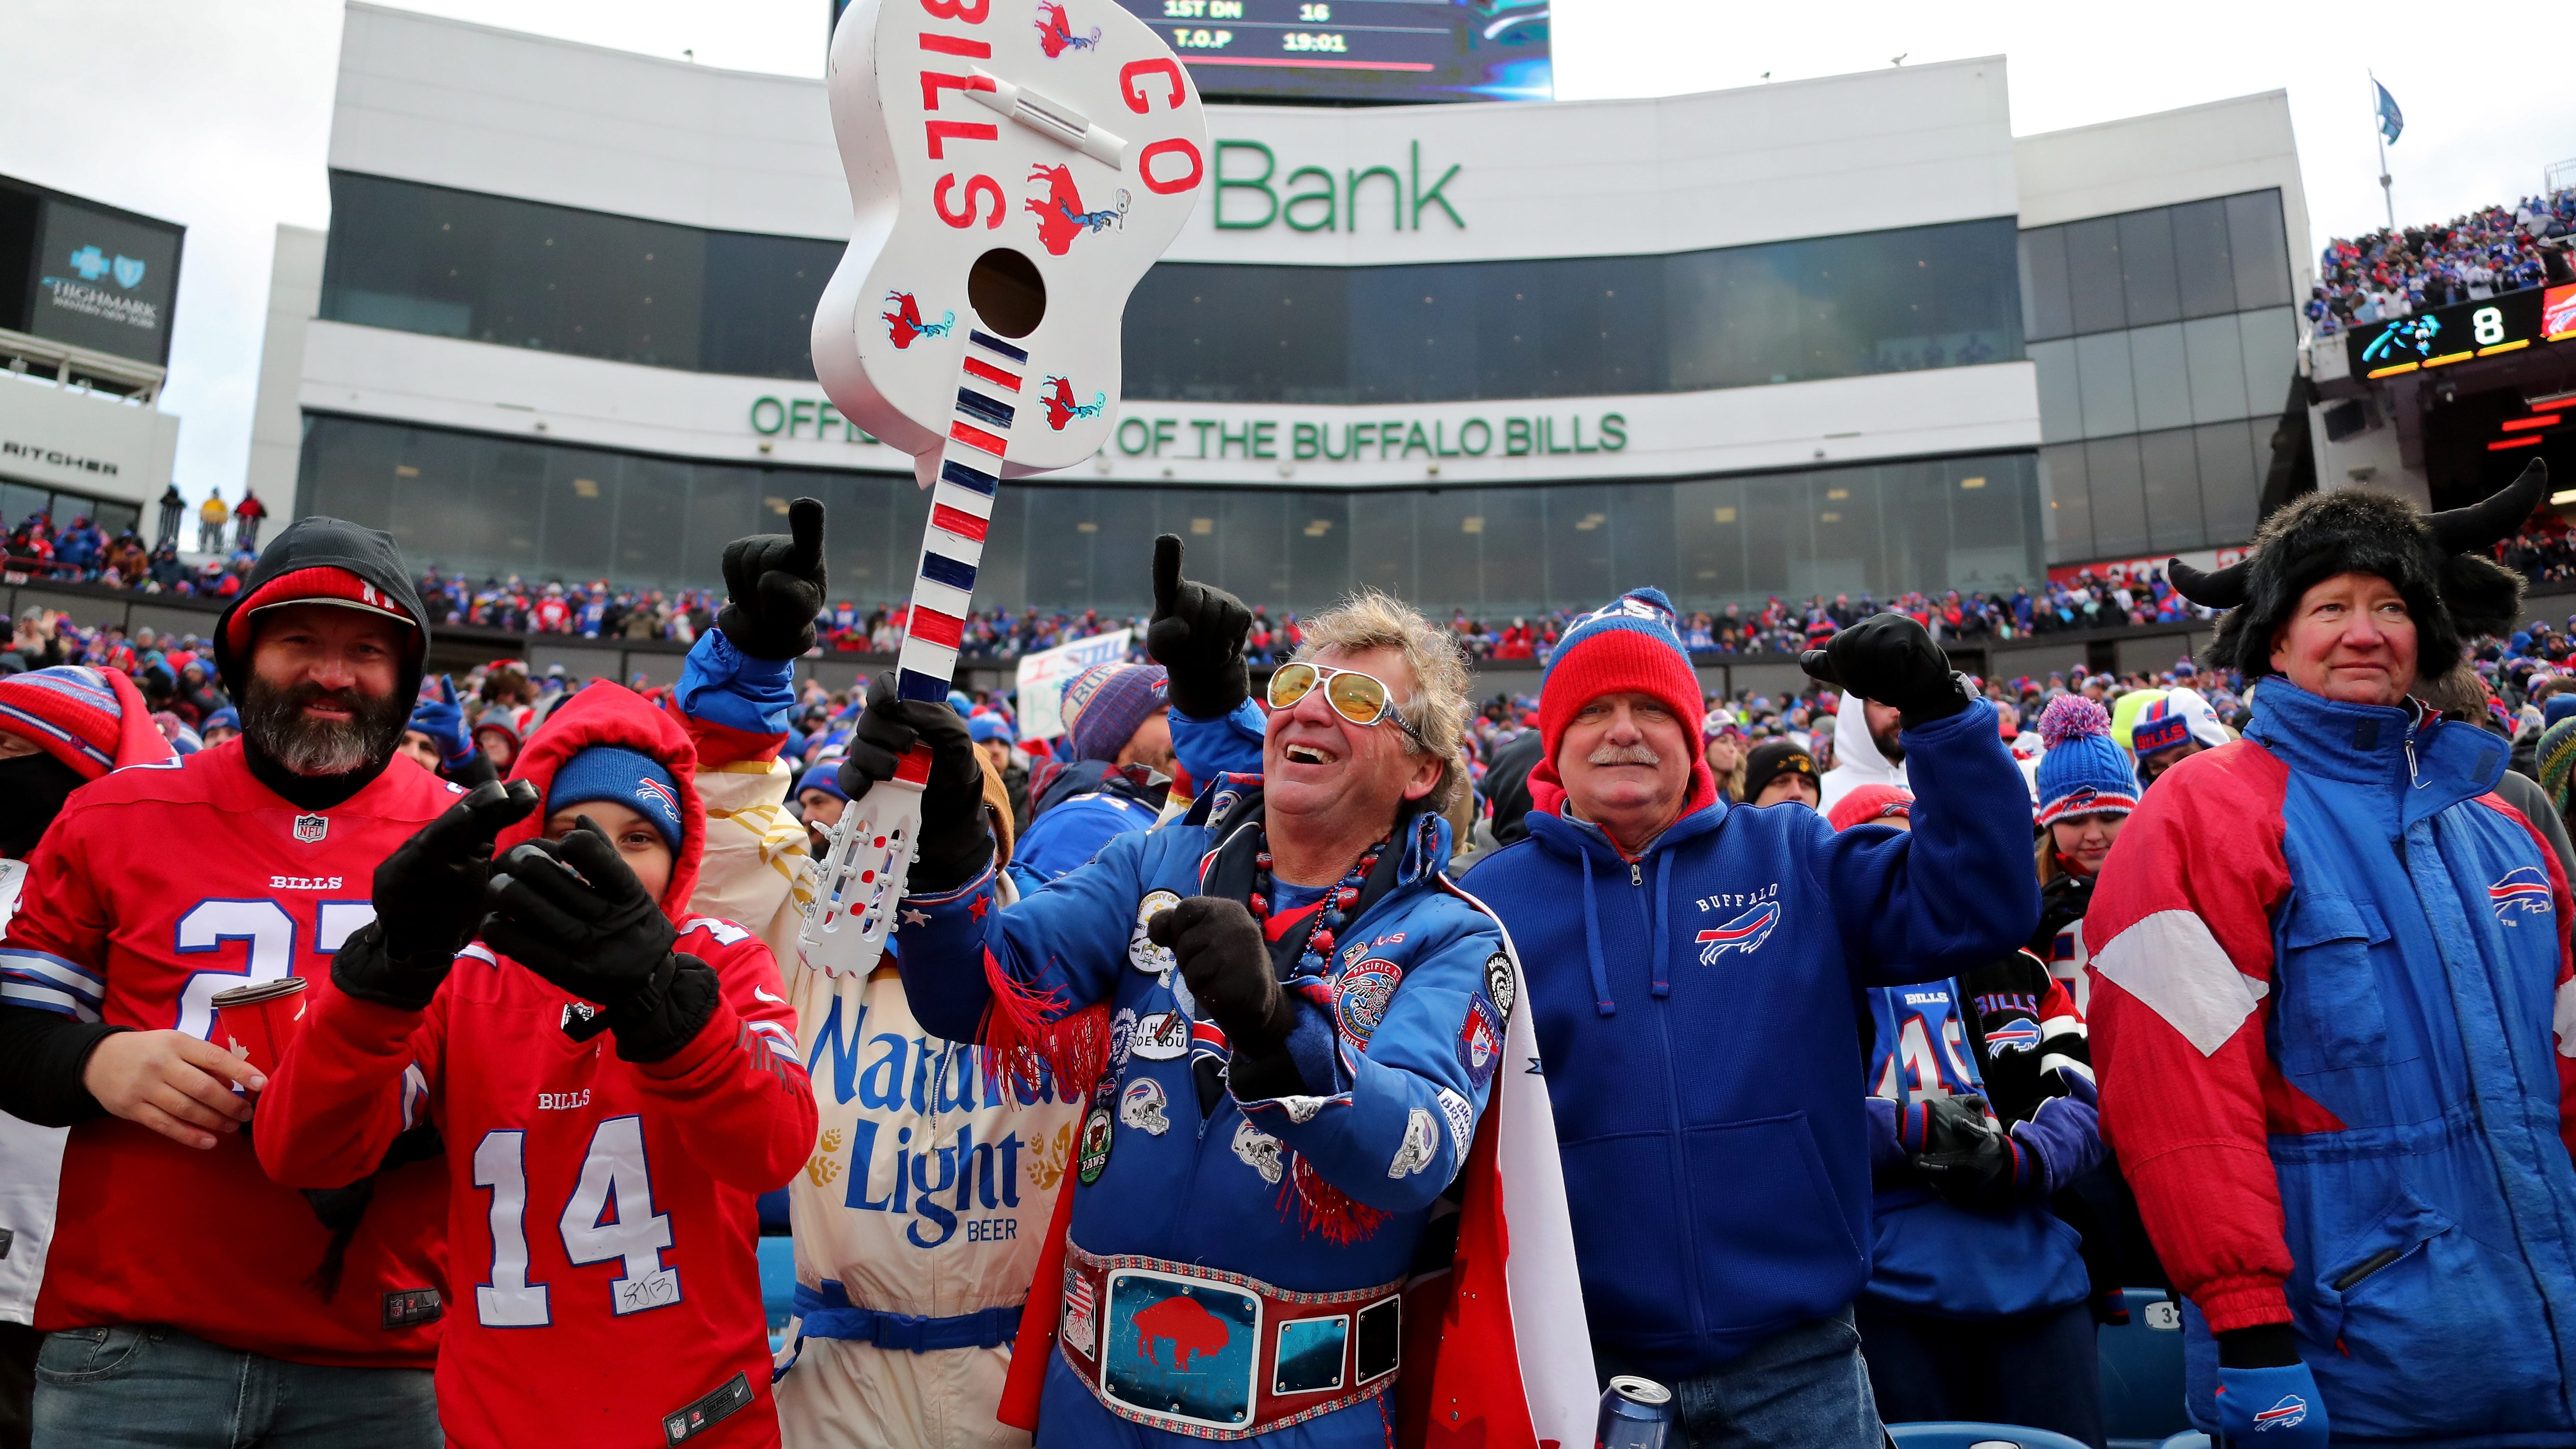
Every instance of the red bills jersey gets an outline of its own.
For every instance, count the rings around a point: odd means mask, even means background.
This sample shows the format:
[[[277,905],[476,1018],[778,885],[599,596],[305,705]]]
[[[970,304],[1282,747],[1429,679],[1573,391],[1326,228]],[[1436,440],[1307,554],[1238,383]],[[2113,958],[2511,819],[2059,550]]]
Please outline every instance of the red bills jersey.
[[[292,974],[326,980],[333,950],[370,919],[373,868],[462,792],[400,757],[348,802],[320,812],[302,811],[258,783],[231,742],[175,761],[120,770],[77,790],[30,860],[27,884],[0,948],[0,1000],[94,1021],[209,1036],[217,991]],[[121,1118],[101,1117],[71,1129],[63,1165],[58,1226],[34,1320],[44,1330],[143,1322],[168,1324],[216,1343],[304,1363],[428,1368],[437,1350],[436,1293],[445,1280],[439,1224],[447,1193],[445,1164],[420,1162],[385,1173],[347,1251],[341,1280],[328,1302],[307,1286],[331,1239],[301,1195],[264,1175],[248,1138],[221,1133],[213,1150],[194,1150]]]
[[[724,995],[708,1025],[672,1058],[648,1065],[624,1062],[606,1032],[577,1043],[564,1031],[573,997],[479,943],[460,957],[427,1012],[404,1012],[353,999],[320,982],[302,1034],[260,1105],[261,1156],[281,1179],[319,1185],[343,1180],[380,1156],[421,1097],[443,1136],[452,1188],[446,1208],[452,1289],[436,1379],[443,1430],[457,1446],[774,1446],[778,1441],[757,1259],[756,1194],[785,1184],[814,1151],[816,1109],[795,1049],[795,1022],[768,947],[742,927],[706,917],[684,920],[675,949],[705,961],[720,977]]]

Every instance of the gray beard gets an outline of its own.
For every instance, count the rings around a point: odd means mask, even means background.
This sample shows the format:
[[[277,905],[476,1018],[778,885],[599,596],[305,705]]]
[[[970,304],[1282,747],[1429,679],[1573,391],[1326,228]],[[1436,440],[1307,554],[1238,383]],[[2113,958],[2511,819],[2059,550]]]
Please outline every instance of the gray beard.
[[[309,777],[344,775],[389,759],[408,721],[409,712],[396,697],[370,698],[351,691],[336,692],[353,706],[356,717],[344,724],[315,720],[302,713],[306,704],[334,693],[302,685],[280,689],[255,678],[246,684],[240,710],[243,732],[251,744],[292,774]]]
[[[1904,761],[1904,750],[1895,731],[1884,735],[1873,735],[1873,742],[1881,755],[1891,764],[1902,765]]]

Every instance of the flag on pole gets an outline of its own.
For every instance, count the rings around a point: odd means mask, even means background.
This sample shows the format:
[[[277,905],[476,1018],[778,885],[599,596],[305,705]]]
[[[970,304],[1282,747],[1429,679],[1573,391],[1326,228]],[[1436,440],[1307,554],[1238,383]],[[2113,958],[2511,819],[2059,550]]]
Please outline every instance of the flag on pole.
[[[2395,144],[2403,130],[2404,120],[2401,110],[2384,84],[2376,82],[2374,77],[2373,83],[2377,96],[2376,111],[2380,132],[2386,142]]]

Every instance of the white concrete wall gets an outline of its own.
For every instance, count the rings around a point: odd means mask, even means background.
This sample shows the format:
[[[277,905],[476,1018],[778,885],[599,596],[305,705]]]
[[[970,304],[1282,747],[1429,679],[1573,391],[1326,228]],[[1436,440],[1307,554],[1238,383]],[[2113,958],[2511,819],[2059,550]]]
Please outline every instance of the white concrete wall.
[[[300,392],[304,370],[306,329],[318,312],[327,234],[319,230],[282,225],[277,228],[267,319],[253,419],[246,485],[263,500],[275,520],[294,518],[302,435]]]
[[[152,507],[171,481],[180,418],[157,408],[83,390],[15,377],[0,377],[0,478],[146,505],[146,537],[151,535]]]
[[[2309,224],[2286,92],[2278,90],[2018,139],[2014,144],[2020,224],[2027,228],[2274,187],[2281,190],[2295,296],[2304,299],[2314,280],[2315,258],[2308,251]]]

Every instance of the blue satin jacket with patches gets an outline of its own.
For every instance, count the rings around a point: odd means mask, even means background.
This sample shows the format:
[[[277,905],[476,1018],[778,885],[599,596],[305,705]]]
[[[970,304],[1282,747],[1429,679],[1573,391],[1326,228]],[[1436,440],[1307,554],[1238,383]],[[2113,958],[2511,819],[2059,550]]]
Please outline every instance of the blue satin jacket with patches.
[[[1242,1101],[1218,1088],[1203,1112],[1199,1062],[1224,1065],[1223,1036],[1194,1017],[1193,1004],[1169,954],[1144,939],[1143,922],[1213,880],[1249,879],[1250,854],[1258,848],[1256,780],[1215,781],[1183,821],[1110,840],[1094,859],[1005,908],[994,905],[990,872],[953,893],[907,898],[899,964],[909,999],[927,1029],[963,1040],[980,1036],[992,1001],[988,971],[1056,1022],[1097,1003],[1110,1007],[1111,1060],[1075,1145],[1078,1164],[1105,1109],[1111,1136],[1105,1165],[1074,1201],[1071,1240],[1093,1254],[1142,1254],[1239,1272],[1294,1291],[1340,1291],[1391,1283],[1406,1275],[1430,1207],[1458,1171],[1502,1056],[1504,1019],[1489,993],[1505,944],[1495,921],[1446,882],[1447,822],[1419,816],[1382,860],[1321,978],[1290,981],[1300,1019],[1289,1048],[1312,1095]],[[1337,1192],[1386,1217],[1354,1241],[1338,1242],[1317,1229],[1311,1203]]]

